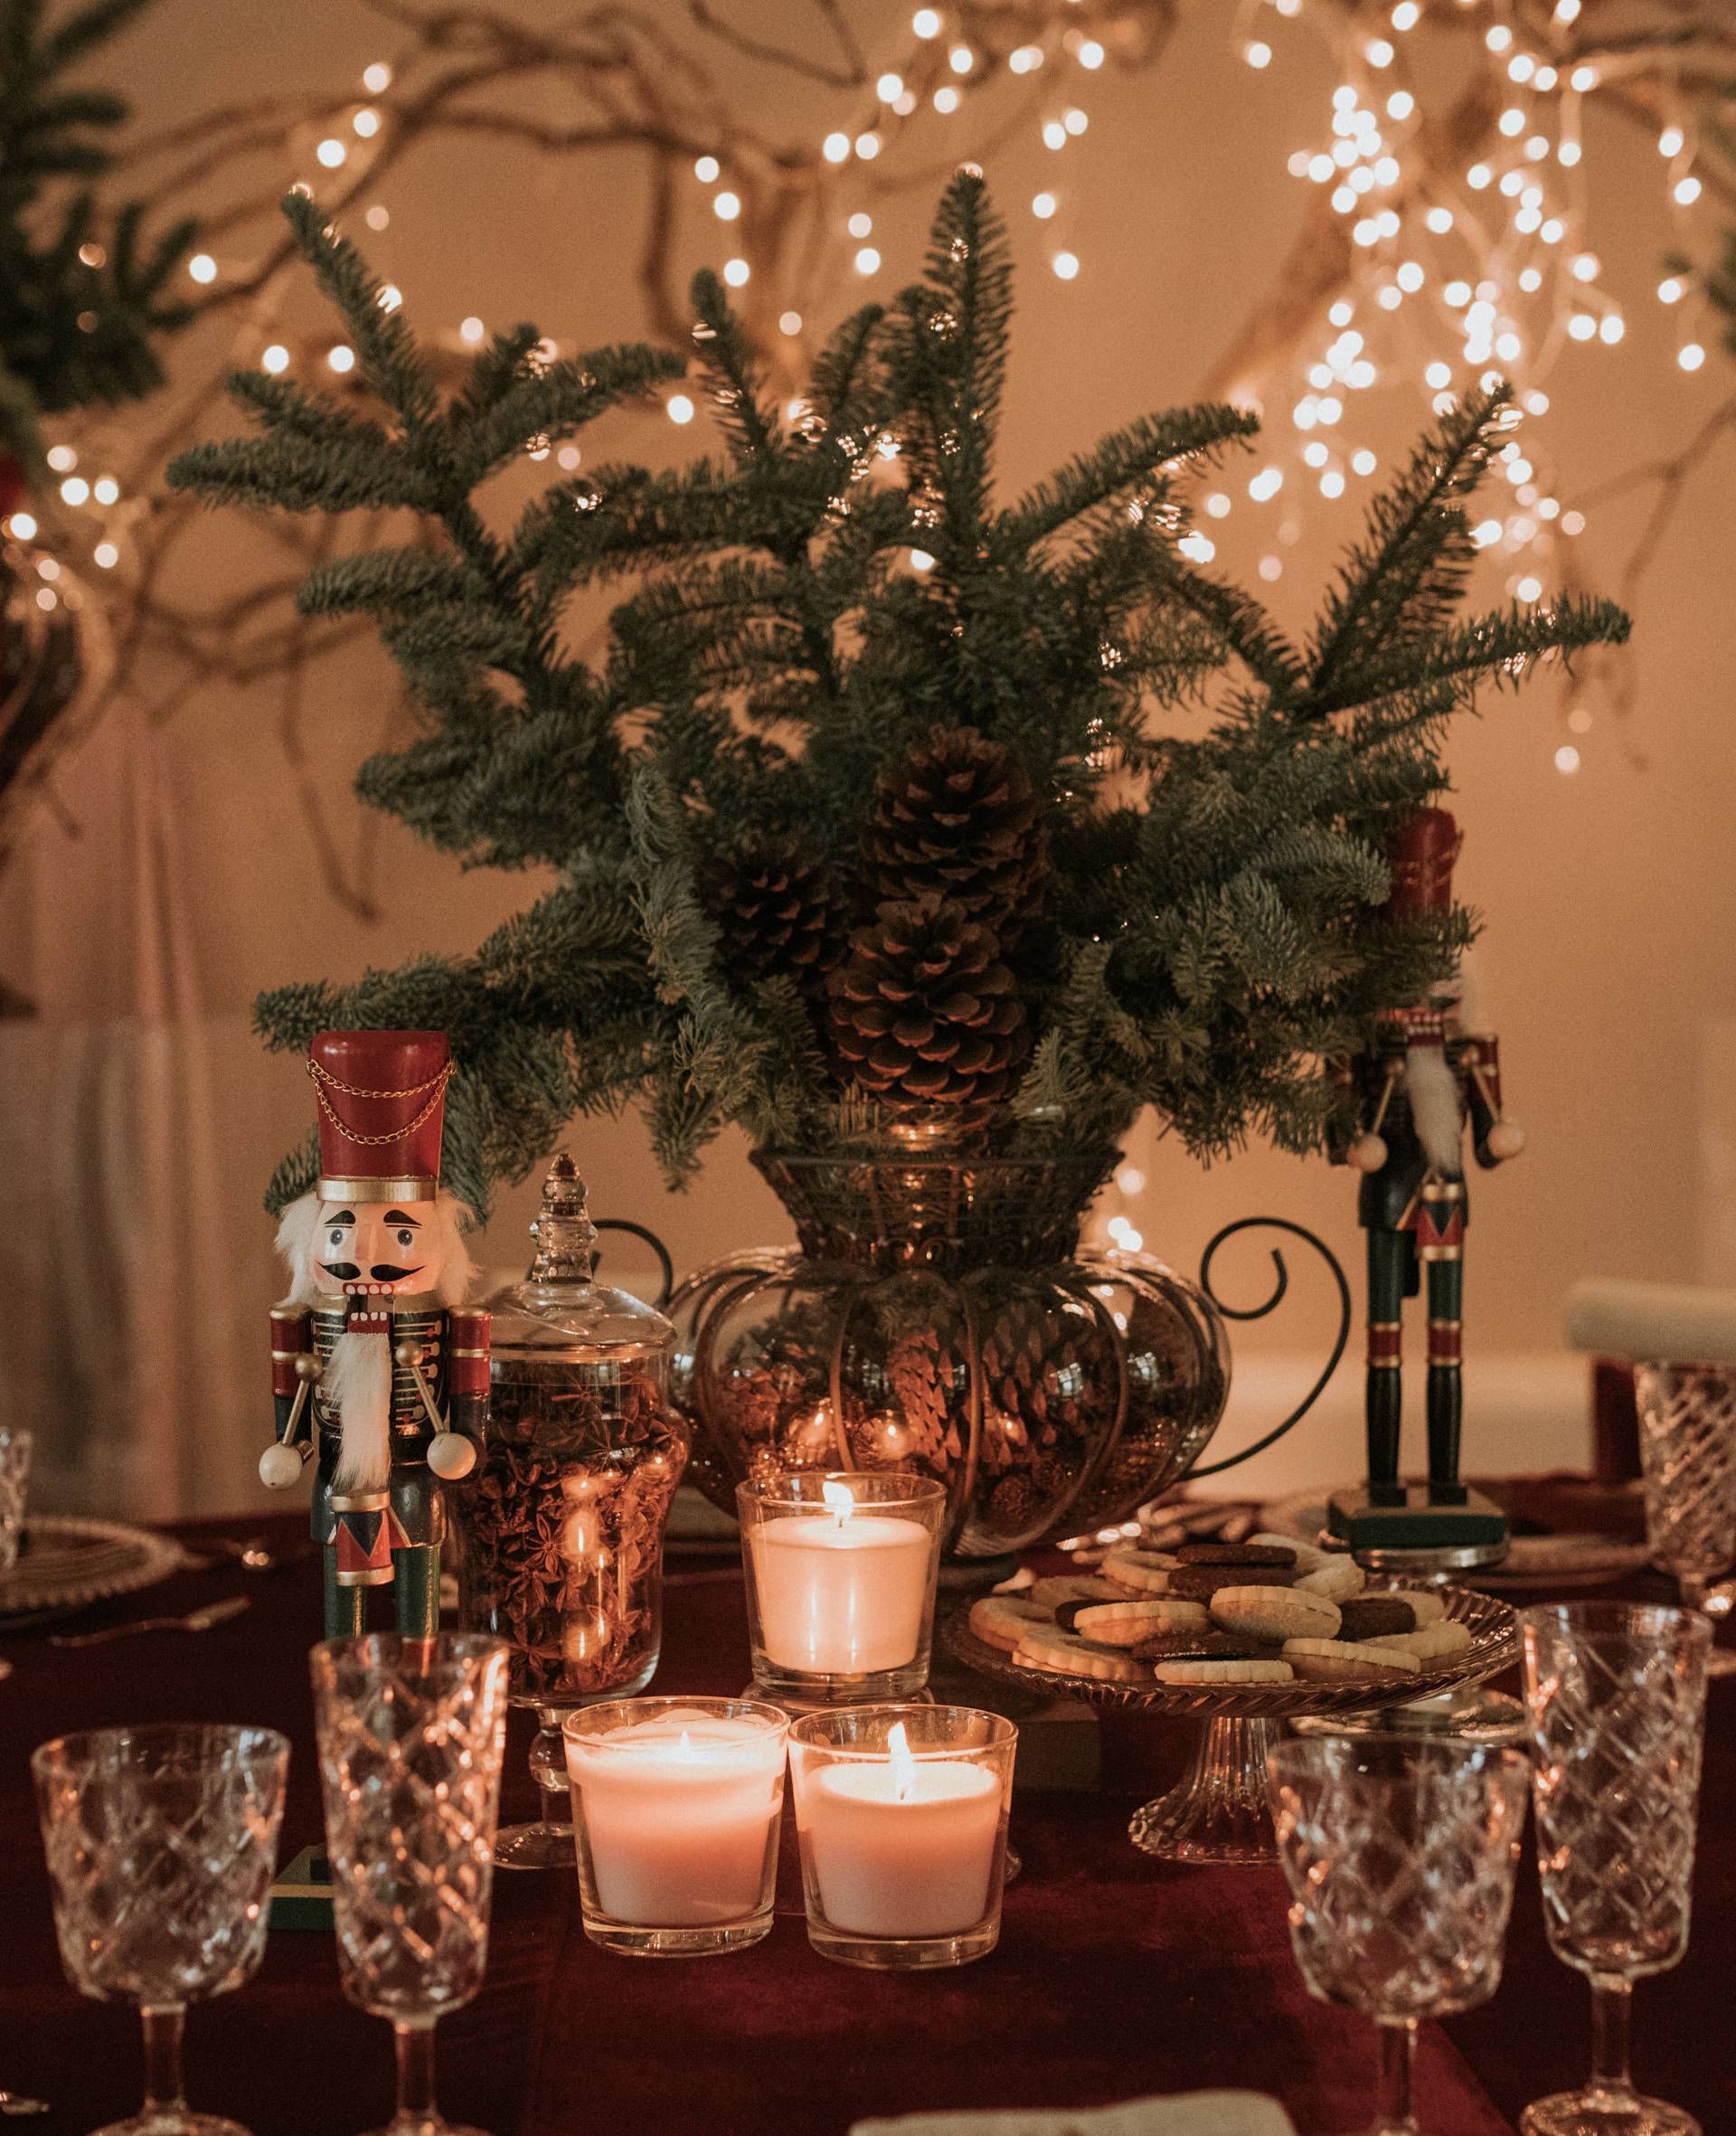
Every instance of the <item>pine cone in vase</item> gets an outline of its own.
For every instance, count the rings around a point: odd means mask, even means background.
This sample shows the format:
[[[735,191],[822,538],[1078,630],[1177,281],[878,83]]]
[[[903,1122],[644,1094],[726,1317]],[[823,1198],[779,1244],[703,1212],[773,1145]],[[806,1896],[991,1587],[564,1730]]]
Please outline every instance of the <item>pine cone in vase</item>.
[[[845,1075],[891,1108],[958,1110],[961,1124],[976,1120],[1009,1096],[1030,1046],[1027,1021],[1013,974],[1001,960],[995,936],[955,904],[931,900],[883,903],[874,922],[854,935],[850,956],[828,980],[827,1029]]]
[[[748,985],[773,977],[788,977],[806,988],[818,986],[843,953],[845,944],[844,914],[836,889],[825,868],[806,857],[793,841],[778,836],[748,840],[720,854],[708,870],[704,884],[712,913],[720,925],[728,966]]]
[[[1042,903],[1050,873],[1037,795],[1029,780],[1004,747],[972,730],[937,728],[879,778],[862,844],[865,867],[880,900],[941,898],[959,906],[1009,943]]]

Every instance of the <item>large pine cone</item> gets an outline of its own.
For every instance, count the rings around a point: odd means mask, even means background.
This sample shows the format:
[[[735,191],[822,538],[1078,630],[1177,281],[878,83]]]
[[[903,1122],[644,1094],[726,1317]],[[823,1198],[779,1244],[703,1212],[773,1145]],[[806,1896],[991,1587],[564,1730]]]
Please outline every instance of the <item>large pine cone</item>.
[[[941,898],[961,907],[1007,941],[1037,912],[1048,881],[1049,867],[1037,795],[1026,776],[1002,745],[971,730],[936,727],[878,780],[862,843],[865,866],[879,900]]]
[[[961,1120],[988,1110],[1010,1095],[1030,1044],[1026,1018],[1013,974],[1000,959],[995,937],[955,903],[929,900],[883,903],[874,922],[855,933],[850,956],[828,981],[827,1027],[845,1075],[891,1107],[959,1109]]]
[[[771,977],[788,977],[806,988],[817,987],[840,959],[846,945],[843,908],[836,890],[826,869],[805,856],[792,840],[778,836],[747,840],[722,853],[705,873],[703,884],[711,912],[720,924],[733,974],[748,986]]]

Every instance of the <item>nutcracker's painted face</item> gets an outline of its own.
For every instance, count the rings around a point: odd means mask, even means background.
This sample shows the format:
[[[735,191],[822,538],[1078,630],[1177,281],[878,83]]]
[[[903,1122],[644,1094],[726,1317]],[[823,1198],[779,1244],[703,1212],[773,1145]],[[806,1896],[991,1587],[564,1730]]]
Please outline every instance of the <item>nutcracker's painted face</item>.
[[[313,1279],[316,1289],[328,1295],[370,1295],[429,1291],[439,1287],[447,1227],[439,1222],[433,1202],[402,1202],[387,1207],[371,1204],[320,1204],[313,1246]]]
[[[448,1193],[433,1201],[403,1201],[392,1204],[321,1200],[311,1192],[284,1210],[278,1243],[290,1267],[293,1286],[288,1302],[306,1305],[319,1298],[435,1296],[445,1305],[461,1303],[474,1271],[461,1235],[462,1205]]]

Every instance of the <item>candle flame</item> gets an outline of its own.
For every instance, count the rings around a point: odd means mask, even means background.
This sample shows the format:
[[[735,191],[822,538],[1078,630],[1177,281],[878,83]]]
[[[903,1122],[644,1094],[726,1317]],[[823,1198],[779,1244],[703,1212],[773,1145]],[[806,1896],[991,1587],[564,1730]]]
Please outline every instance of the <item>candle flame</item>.
[[[682,1730],[677,1749],[677,1755],[684,1757],[691,1757],[693,1753],[689,1731],[684,1726]]]
[[[840,1527],[851,1517],[854,1509],[854,1498],[847,1484],[828,1478],[822,1483],[822,1494],[826,1508],[835,1516]]]
[[[917,1774],[916,1762],[910,1751],[905,1725],[900,1721],[889,1730],[888,1744],[893,1778],[894,1799],[899,1801],[908,1801],[914,1795]]]

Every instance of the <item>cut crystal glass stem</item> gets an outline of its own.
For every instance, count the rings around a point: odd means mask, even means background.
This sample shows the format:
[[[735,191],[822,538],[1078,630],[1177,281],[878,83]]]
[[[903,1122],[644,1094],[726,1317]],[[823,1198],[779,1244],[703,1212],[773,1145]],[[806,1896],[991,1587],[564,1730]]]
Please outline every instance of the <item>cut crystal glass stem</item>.
[[[182,2051],[184,2025],[184,2005],[142,2006],[141,2014],[144,2041],[144,2118],[184,2112]]]
[[[1591,1980],[1593,2028],[1591,2092],[1601,2100],[1624,2101],[1633,2096],[1630,2059],[1632,1982],[1619,1976],[1593,1974]]]
[[[397,2096],[393,2130],[407,2131],[439,2127],[439,2119],[434,2102],[434,2020],[400,2022],[394,2026]]]
[[[1379,2025],[1379,2087],[1380,2107],[1368,2136],[1422,2136],[1411,2112],[1412,2079],[1416,2030],[1415,2021],[1382,2022]]]

